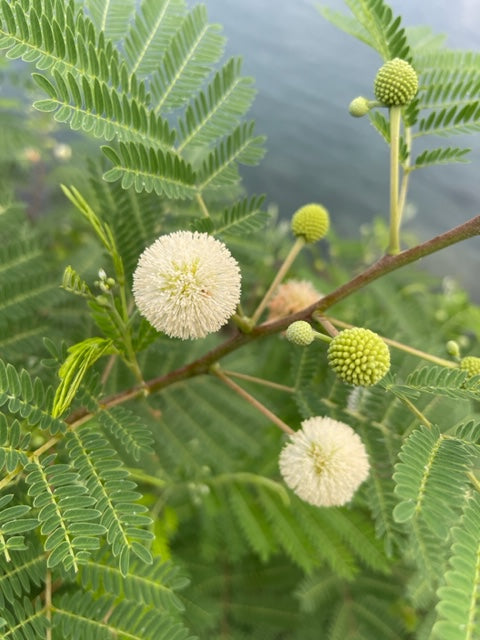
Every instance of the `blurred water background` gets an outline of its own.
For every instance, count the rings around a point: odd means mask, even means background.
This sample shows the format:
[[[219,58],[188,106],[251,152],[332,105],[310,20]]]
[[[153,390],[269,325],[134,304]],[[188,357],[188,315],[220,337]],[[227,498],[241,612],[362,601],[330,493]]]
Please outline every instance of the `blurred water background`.
[[[355,238],[361,224],[388,212],[388,148],[366,119],[353,119],[347,109],[350,100],[358,95],[372,96],[373,79],[381,61],[378,54],[362,43],[343,33],[326,21],[316,9],[314,0],[206,0],[210,21],[222,23],[227,40],[228,55],[242,54],[244,61],[244,74],[255,76],[258,93],[250,115],[257,120],[257,132],[268,135],[266,156],[260,166],[243,172],[247,188],[254,193],[267,193],[268,201],[278,203],[281,217],[288,218],[295,209],[311,200],[321,202],[329,208],[336,231]],[[465,139],[436,139],[437,143],[471,147],[470,163],[427,168],[412,174],[409,201],[410,218],[407,228],[424,240],[480,213],[480,133]],[[433,31],[447,35],[447,47],[480,50],[480,0],[390,0],[393,10],[402,15],[404,26],[429,25]],[[424,260],[424,266],[437,273],[454,275],[480,302],[480,237]],[[327,0],[328,7],[347,11],[342,0]]]

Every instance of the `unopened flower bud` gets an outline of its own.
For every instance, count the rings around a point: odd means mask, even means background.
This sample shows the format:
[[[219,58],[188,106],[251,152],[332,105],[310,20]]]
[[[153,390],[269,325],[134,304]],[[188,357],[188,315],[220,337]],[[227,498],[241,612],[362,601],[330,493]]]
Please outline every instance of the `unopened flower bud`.
[[[329,346],[327,355],[329,364],[340,378],[346,383],[358,386],[370,386],[375,384],[383,378],[390,368],[390,355],[388,347],[381,337],[368,329],[360,328],[352,328],[342,331],[334,337]]]
[[[330,223],[328,211],[321,205],[317,204],[307,204],[296,211],[292,218],[291,225],[292,230],[295,236],[304,238],[307,243],[313,243],[324,237],[329,229]]]
[[[365,116],[371,109],[375,103],[366,99],[366,98],[360,96],[352,100],[349,106],[349,112],[352,116],[357,118]]]
[[[307,346],[314,341],[314,331],[309,323],[305,321],[296,321],[288,326],[285,334],[287,339],[294,344],[302,346]]]
[[[395,58],[387,62],[378,70],[374,83],[374,89],[377,100],[388,107],[397,106],[405,106],[413,99],[417,92],[418,88],[418,77],[412,66],[406,61],[399,58]]]
[[[460,355],[460,351],[459,344],[455,341],[453,340],[449,340],[446,344],[446,350],[449,355],[457,359]]]

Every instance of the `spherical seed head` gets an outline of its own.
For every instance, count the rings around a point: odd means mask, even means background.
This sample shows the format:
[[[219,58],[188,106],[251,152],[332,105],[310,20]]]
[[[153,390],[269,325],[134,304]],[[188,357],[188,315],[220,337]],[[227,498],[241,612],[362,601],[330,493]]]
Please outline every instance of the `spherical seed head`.
[[[313,243],[324,237],[329,229],[330,223],[328,211],[321,205],[317,204],[307,204],[296,211],[292,218],[291,225],[292,230],[295,236],[304,238],[307,243]]]
[[[240,298],[241,275],[238,264],[224,244],[206,233],[178,231],[160,237],[141,254],[133,279],[133,290],[135,301],[140,312],[156,329],[170,336],[185,339],[193,339],[205,337],[209,333],[218,331],[234,313]]]
[[[306,346],[312,343],[314,339],[314,332],[311,326],[308,322],[304,321],[296,321],[288,326],[285,334],[287,339],[294,344],[301,346]]]
[[[316,506],[326,507],[343,505],[349,502],[359,487],[368,477],[370,467],[365,446],[358,435],[349,425],[327,417],[316,416],[302,421],[302,428],[293,434],[281,452],[279,460],[280,471],[285,482],[301,499]]]
[[[385,63],[378,71],[374,83],[374,87],[375,95],[378,101],[387,106],[405,106],[413,99],[417,92],[418,88],[418,77],[412,66],[406,61],[399,58],[396,58]]]
[[[467,371],[469,378],[476,375],[480,375],[480,357],[468,356],[461,360],[460,365],[460,369]]]
[[[349,108],[349,113],[354,117],[362,117],[366,115],[370,111],[371,107],[370,105],[370,101],[363,97],[361,95],[350,102]]]
[[[327,354],[329,364],[340,378],[346,383],[358,386],[371,386],[380,381],[388,371],[390,367],[390,354],[387,344],[375,333],[365,328],[351,328],[341,332],[334,337],[329,346]]]

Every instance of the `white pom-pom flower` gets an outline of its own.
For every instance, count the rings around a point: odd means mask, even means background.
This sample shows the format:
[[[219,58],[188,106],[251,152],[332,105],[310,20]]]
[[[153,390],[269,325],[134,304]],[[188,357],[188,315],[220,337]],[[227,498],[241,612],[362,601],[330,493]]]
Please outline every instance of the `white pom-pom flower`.
[[[365,447],[359,436],[346,424],[327,417],[316,416],[303,421],[301,429],[294,434],[281,452],[279,462],[280,471],[287,485],[304,501],[317,506],[340,506],[349,502],[358,488],[368,476],[370,467]]]
[[[140,312],[155,328],[171,337],[186,339],[201,338],[212,332],[218,331],[234,313],[240,298],[241,273],[238,264],[224,244],[206,233],[178,231],[159,238],[141,254],[133,279],[133,291],[136,303]]]

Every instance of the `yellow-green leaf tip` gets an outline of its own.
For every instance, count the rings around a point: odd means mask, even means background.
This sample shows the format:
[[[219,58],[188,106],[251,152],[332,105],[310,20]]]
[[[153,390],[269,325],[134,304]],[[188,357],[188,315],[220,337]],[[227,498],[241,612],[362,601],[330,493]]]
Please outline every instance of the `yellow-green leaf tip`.
[[[298,209],[294,214],[292,218],[291,225],[292,230],[295,236],[304,238],[305,242],[312,243],[317,241],[325,236],[328,231],[330,225],[330,221],[328,212],[322,205],[316,204],[307,204]]]
[[[462,359],[460,363],[460,369],[465,370],[468,374],[468,378],[476,375],[480,375],[480,357],[468,356]]]
[[[418,77],[413,67],[406,61],[399,58],[395,58],[387,62],[378,70],[374,83],[374,90],[377,100],[387,107],[397,106],[405,106],[413,99],[417,92],[418,88]]]
[[[358,386],[370,386],[379,382],[390,369],[390,355],[388,347],[381,337],[368,329],[360,328],[351,328],[343,331],[335,336],[329,346],[327,355],[329,364],[338,376],[346,383]]]
[[[288,326],[285,334],[287,339],[294,344],[302,346],[308,346],[313,342],[314,338],[314,332],[311,326],[308,322],[304,321],[296,321]]]

